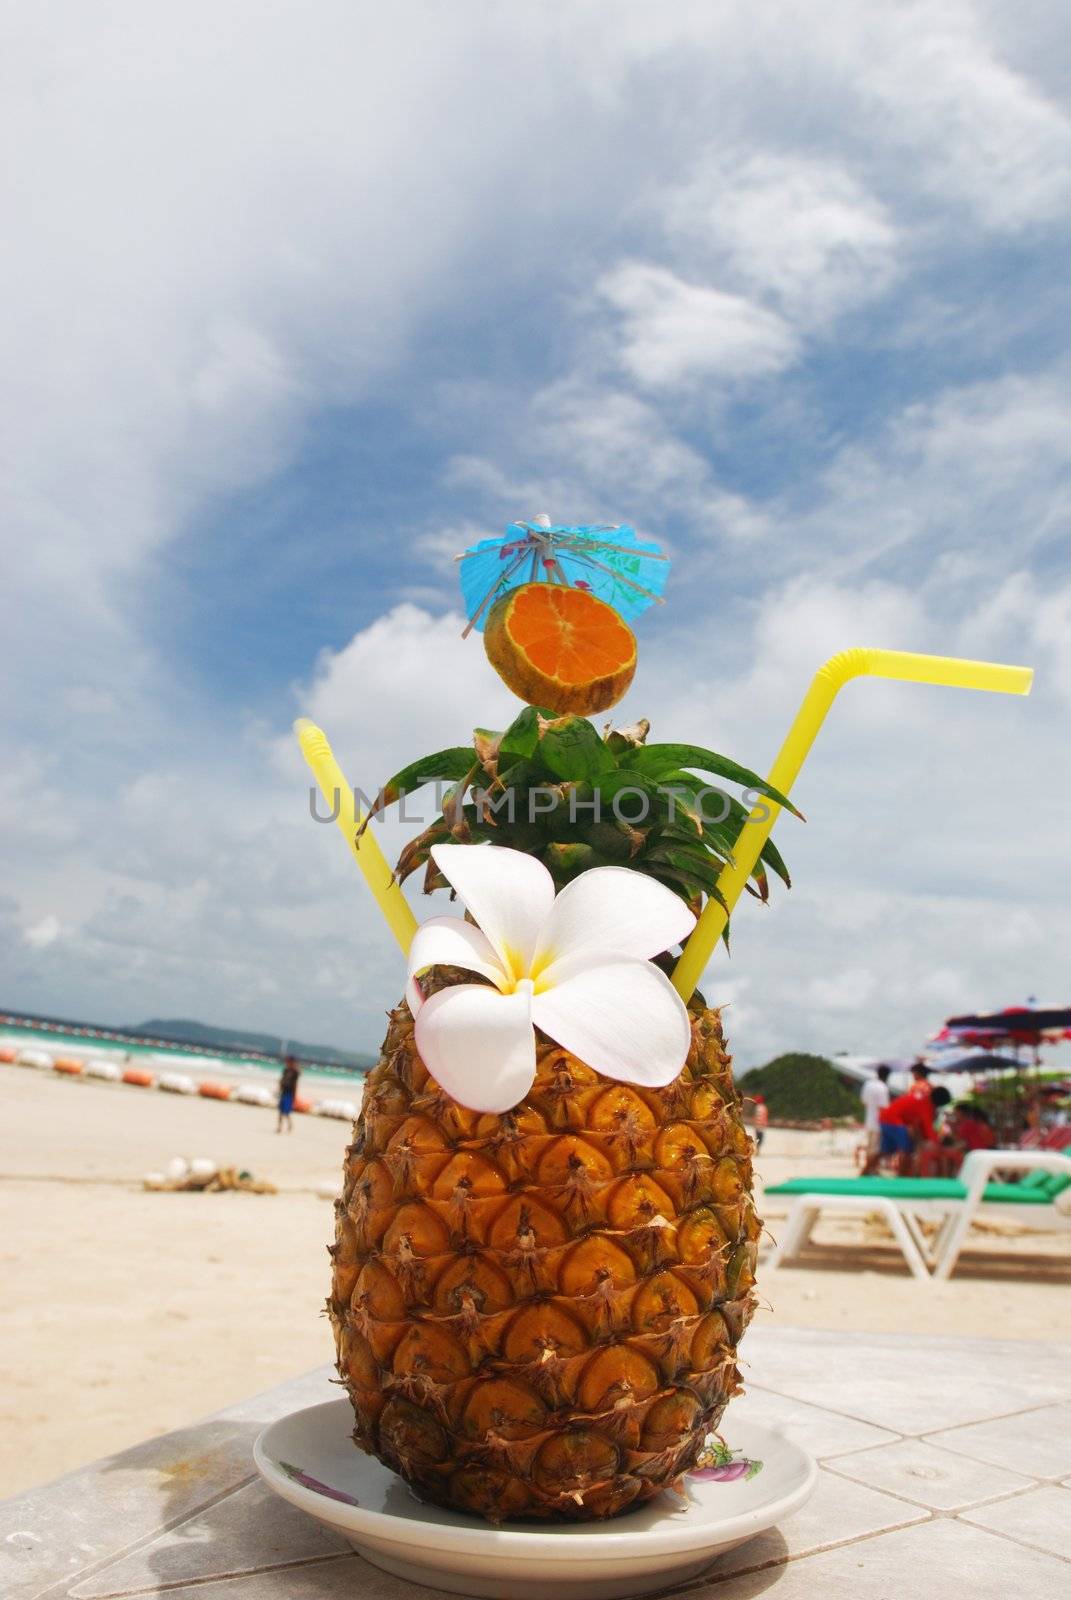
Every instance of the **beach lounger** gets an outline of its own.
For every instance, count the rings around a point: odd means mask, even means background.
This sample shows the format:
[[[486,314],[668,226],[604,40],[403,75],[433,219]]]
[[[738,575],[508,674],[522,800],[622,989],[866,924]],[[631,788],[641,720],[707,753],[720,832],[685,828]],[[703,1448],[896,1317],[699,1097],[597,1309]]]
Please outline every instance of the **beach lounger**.
[[[1062,1152],[1032,1151],[975,1151],[966,1156],[958,1179],[838,1178],[797,1178],[766,1188],[766,1194],[792,1196],[793,1201],[784,1231],[768,1265],[778,1266],[798,1256],[822,1213],[861,1215],[878,1214],[885,1220],[913,1275],[920,1279],[947,1279],[952,1273],[974,1218],[1013,1220],[1033,1229],[1071,1229],[1071,1216],[1056,1209],[1056,1196],[1071,1185],[1071,1149]],[[920,1224],[935,1221],[939,1224],[936,1236],[930,1241]],[[1019,1182],[996,1181],[998,1174],[1026,1174]]]

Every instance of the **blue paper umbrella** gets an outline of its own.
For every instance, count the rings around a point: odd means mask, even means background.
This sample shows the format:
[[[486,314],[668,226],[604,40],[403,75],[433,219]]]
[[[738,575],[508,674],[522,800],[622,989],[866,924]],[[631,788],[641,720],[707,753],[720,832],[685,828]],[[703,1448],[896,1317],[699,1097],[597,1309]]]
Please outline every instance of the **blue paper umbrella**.
[[[502,538],[482,540],[459,555],[461,586],[468,616],[466,635],[474,628],[482,632],[492,606],[506,591],[535,580],[584,589],[614,607],[627,622],[638,616],[653,602],[660,603],[668,574],[669,560],[654,543],[639,538],[631,526],[555,526],[544,516],[531,521],[510,524]]]

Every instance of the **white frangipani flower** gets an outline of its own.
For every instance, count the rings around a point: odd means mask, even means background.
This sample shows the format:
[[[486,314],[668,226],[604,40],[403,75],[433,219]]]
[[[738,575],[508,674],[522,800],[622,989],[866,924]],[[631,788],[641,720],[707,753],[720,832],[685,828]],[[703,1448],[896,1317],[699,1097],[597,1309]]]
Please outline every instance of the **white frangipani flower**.
[[[432,918],[419,927],[410,949],[407,998],[415,1019],[416,1045],[429,1072],[456,1101],[475,1111],[501,1113],[514,1107],[529,1092],[536,1074],[536,1026],[595,1070],[613,1079],[660,1088],[678,1076],[689,1050],[690,1024],[686,1007],[664,973],[648,959],[683,940],[695,925],[694,915],[670,889],[636,871],[617,867],[595,868],[577,877],[556,896],[553,879],[542,863],[520,851],[489,845],[436,845],[430,853],[479,926],[451,917]],[[461,983],[424,998],[418,976],[437,964],[460,967],[483,976],[494,986]]]

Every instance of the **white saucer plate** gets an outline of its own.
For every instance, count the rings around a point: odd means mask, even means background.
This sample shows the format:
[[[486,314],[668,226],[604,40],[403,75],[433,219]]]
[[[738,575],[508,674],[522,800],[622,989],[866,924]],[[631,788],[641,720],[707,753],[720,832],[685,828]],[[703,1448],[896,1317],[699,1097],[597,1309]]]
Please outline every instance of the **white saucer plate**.
[[[617,1600],[645,1595],[695,1578],[719,1555],[787,1518],[809,1498],[817,1483],[817,1465],[800,1447],[770,1430],[728,1418],[726,1432],[733,1458],[712,1472],[691,1473],[686,1480],[687,1502],[667,1493],[608,1522],[544,1524],[515,1521],[496,1526],[421,1502],[397,1475],[353,1446],[350,1403],[342,1399],[295,1412],[265,1428],[254,1446],[255,1465],[273,1491],[342,1536],[375,1567],[427,1587],[490,1600]]]

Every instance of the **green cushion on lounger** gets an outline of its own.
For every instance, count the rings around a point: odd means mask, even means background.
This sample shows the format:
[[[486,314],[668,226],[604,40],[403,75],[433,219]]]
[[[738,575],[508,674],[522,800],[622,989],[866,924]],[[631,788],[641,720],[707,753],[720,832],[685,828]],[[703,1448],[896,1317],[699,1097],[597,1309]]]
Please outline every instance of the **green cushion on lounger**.
[[[767,1186],[766,1194],[817,1194],[924,1199],[965,1199],[967,1193],[966,1188],[955,1179],[888,1178],[875,1176],[850,1179],[832,1177],[794,1178],[777,1185]]]
[[[1049,1200],[1053,1199],[1071,1184],[1071,1176],[1036,1168],[1029,1171],[1022,1180],[1022,1187],[1043,1193]]]
[[[995,1182],[987,1185],[983,1195],[984,1201],[1005,1204],[1051,1204],[1052,1194],[1042,1187],[1027,1189],[1021,1182],[1012,1184]],[[1061,1184],[1064,1180],[1057,1179]]]
[[[923,1200],[962,1200],[967,1198],[967,1188],[956,1179],[893,1178],[873,1177],[852,1179],[815,1177],[792,1179],[766,1189],[766,1194],[819,1194]],[[1025,1185],[990,1183],[984,1193],[984,1200],[1000,1203],[1031,1204],[1049,1204],[1050,1196],[1042,1189],[1028,1189]]]

